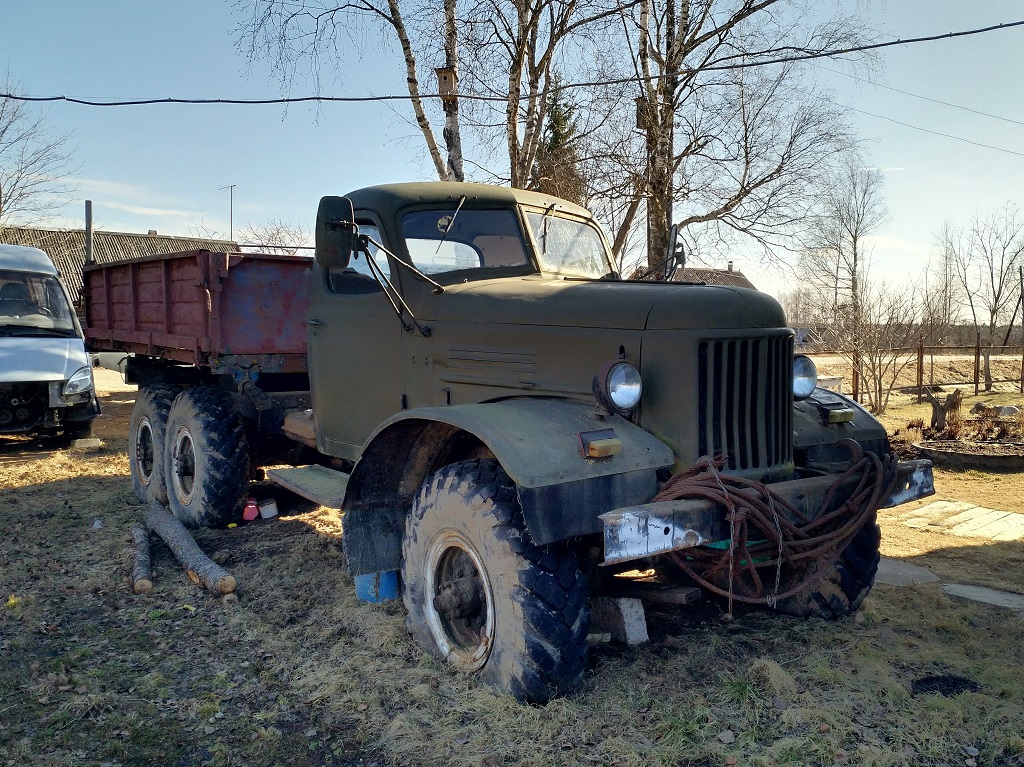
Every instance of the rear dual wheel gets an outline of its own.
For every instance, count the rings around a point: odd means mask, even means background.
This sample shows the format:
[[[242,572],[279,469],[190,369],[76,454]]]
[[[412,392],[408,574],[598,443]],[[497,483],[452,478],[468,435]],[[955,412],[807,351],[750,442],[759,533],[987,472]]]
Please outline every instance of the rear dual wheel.
[[[129,427],[128,450],[130,469],[134,492],[141,502],[147,504],[155,501],[162,504],[167,504],[167,494],[163,463],[164,444],[168,413],[177,392],[169,387],[146,386],[139,389],[131,415]]]
[[[186,527],[223,527],[240,516],[246,494],[250,470],[248,441],[244,424],[228,393],[212,387],[197,387],[180,392],[174,400],[168,412],[163,455],[163,467],[169,508]]]

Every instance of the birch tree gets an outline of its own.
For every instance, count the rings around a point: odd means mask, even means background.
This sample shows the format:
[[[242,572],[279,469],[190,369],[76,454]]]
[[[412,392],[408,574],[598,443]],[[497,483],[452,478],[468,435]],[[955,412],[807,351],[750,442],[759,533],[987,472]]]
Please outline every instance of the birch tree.
[[[53,133],[42,114],[33,110],[29,104],[14,98],[0,97],[0,226],[14,223],[31,224],[45,217],[47,213],[64,204],[69,188],[66,180],[72,169],[67,136]],[[17,95],[17,86],[9,75],[1,86],[4,94]]]
[[[248,19],[240,29],[238,43],[252,61],[266,57],[286,91],[294,87],[297,78],[307,72],[318,92],[327,73],[342,71],[351,63],[350,49],[360,47],[370,34],[382,31],[401,48],[410,106],[439,180],[463,180],[463,123],[470,122],[483,146],[500,134],[504,148],[504,170],[476,161],[486,175],[526,189],[531,185],[542,148],[547,107],[556,88],[556,64],[574,59],[561,53],[569,41],[580,42],[597,29],[615,24],[626,6],[615,0],[446,0],[417,0],[400,5],[398,0],[356,0],[342,4],[321,0],[239,0],[235,6],[246,11]],[[434,84],[420,84],[423,71],[441,65],[455,72],[459,84],[453,97],[442,101],[443,134],[447,156],[442,153],[429,112],[437,110]],[[465,95],[474,97],[467,113]]]
[[[641,183],[634,184],[633,197],[646,202],[648,263],[651,269],[664,259],[670,227],[674,218],[694,250],[728,240],[737,235],[758,242],[769,252],[786,245],[809,218],[822,170],[851,147],[852,137],[837,107],[803,79],[797,65],[783,63],[764,68],[730,69],[731,65],[764,62],[781,56],[820,52],[848,46],[863,39],[856,20],[836,17],[816,25],[805,22],[813,16],[810,5],[784,0],[641,0],[624,19],[639,94],[636,98],[637,121],[644,143],[645,164]]]

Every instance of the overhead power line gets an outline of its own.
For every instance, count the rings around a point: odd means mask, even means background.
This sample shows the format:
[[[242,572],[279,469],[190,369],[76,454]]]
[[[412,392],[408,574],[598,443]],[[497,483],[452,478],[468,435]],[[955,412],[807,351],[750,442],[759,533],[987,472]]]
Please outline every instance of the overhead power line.
[[[898,125],[934,135],[940,136],[976,146],[993,150],[1012,155],[1024,157],[1024,152],[1021,152],[979,142],[954,135],[910,124],[890,117],[869,112],[851,107],[847,105],[839,105],[844,109],[891,122]]]
[[[961,105],[925,96],[876,82],[868,78],[863,78],[853,74],[820,66],[816,67],[827,72],[840,75],[881,88],[915,98],[964,111],[989,118],[998,120],[1017,125],[1024,125],[1024,121],[1022,121],[985,112]]]
[[[310,96],[261,99],[238,99],[224,98],[208,99],[186,98],[150,98],[113,101],[78,98],[64,95],[54,96],[27,96],[9,93],[0,93],[0,97],[25,102],[63,102],[86,106],[113,107],[171,104],[275,105],[317,102],[326,103],[348,103],[402,101],[412,100],[412,95],[342,96]],[[853,47],[805,53],[774,58],[689,69],[651,77],[651,81],[683,73],[745,69],[823,58],[828,58],[896,46],[944,40],[987,33],[1016,27],[1024,26],[1024,19],[970,30],[895,40]],[[636,77],[563,84],[562,89],[618,85],[638,82]],[[460,94],[459,98],[464,100],[506,102],[508,98]],[[421,99],[438,99],[442,97],[440,93],[420,94]]]

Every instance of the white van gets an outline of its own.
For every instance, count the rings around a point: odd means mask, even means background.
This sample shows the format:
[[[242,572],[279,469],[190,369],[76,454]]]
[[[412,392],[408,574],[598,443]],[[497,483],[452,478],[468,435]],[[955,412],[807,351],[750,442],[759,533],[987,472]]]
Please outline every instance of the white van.
[[[65,289],[52,262],[44,252],[34,248],[0,244],[0,435],[62,435],[67,442],[91,435],[92,421],[99,413],[89,356],[86,352],[82,330]]]

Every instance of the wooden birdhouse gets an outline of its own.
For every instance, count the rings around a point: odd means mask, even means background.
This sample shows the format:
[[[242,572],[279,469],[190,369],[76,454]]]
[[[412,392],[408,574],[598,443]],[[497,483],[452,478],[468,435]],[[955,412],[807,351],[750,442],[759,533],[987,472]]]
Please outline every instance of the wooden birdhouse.
[[[455,66],[448,67],[440,67],[435,69],[438,82],[438,92],[441,97],[443,103],[448,103],[453,102],[457,100],[457,76]]]

